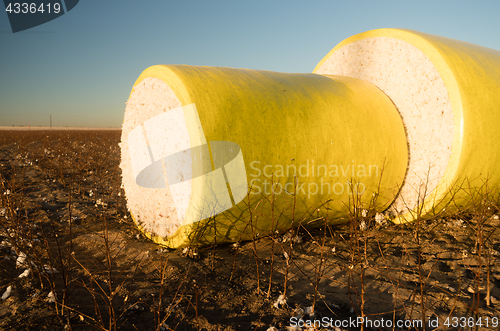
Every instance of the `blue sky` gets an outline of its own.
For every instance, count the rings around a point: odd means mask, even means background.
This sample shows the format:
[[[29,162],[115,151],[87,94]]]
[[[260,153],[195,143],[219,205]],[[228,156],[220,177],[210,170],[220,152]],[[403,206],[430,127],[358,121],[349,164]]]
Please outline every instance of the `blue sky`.
[[[175,0],[119,1],[81,0],[75,8],[59,18],[34,28],[13,34],[5,11],[0,14],[0,125],[48,126],[50,114],[55,126],[121,127],[126,102],[134,81],[146,67],[158,64],[184,64],[259,69],[286,72],[311,72],[315,66],[337,43],[354,34],[377,28],[406,28],[461,40],[500,50],[500,1],[321,1],[266,0],[238,1],[183,1]]]

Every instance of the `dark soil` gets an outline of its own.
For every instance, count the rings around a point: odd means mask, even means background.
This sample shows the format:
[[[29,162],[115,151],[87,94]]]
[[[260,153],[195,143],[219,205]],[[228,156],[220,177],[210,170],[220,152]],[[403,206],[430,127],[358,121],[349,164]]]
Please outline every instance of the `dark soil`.
[[[359,330],[361,325],[345,324],[362,316],[372,321],[367,330],[422,329],[417,323],[425,317],[428,329],[499,329],[500,287],[500,237],[497,205],[489,200],[457,215],[405,225],[395,225],[382,220],[369,211],[366,217],[351,215],[351,223],[338,227],[323,227],[313,230],[301,228],[248,242],[208,247],[173,250],[150,242],[138,231],[127,212],[120,174],[120,131],[0,131],[0,296],[0,330],[275,330],[294,330],[295,321],[324,321],[309,330]],[[398,321],[413,323],[415,327],[392,328]],[[287,303],[278,301],[280,293],[285,295]],[[491,298],[488,307],[486,299],[488,290]],[[18,277],[28,269],[28,277]]]

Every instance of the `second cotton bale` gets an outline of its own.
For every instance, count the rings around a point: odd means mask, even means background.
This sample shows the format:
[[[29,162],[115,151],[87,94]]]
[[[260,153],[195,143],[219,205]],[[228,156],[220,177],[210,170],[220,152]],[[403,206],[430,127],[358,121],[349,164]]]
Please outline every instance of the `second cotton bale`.
[[[397,221],[409,221],[421,216],[428,217],[446,210],[467,207],[474,192],[488,185],[491,189],[500,186],[500,172],[498,166],[500,159],[500,129],[500,52],[495,50],[465,42],[409,30],[393,29],[378,29],[359,34],[344,40],[325,56],[313,71],[318,74],[339,75],[358,78],[376,85],[390,97],[400,113],[404,123],[409,145],[409,166],[404,185],[391,210],[398,215]]]

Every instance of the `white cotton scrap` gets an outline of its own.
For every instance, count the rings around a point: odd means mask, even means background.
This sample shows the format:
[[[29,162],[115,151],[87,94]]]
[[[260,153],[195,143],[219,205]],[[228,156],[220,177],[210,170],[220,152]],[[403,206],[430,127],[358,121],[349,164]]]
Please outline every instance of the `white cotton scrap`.
[[[55,296],[52,290],[47,296],[47,302],[50,303],[55,303]]]
[[[26,269],[23,273],[18,276],[18,278],[24,278],[28,277],[30,273],[30,269]]]
[[[1,298],[3,302],[5,300],[11,295],[12,286],[8,286],[6,290],[2,296]]]
[[[298,235],[294,235],[294,231],[292,230],[291,230],[286,233],[285,233],[281,239],[281,242],[284,243],[288,242],[297,243],[302,243],[302,237]]]
[[[304,311],[305,315],[309,315],[307,316],[312,317],[314,316],[314,311],[312,306],[308,306],[310,307],[306,307]]]
[[[376,213],[375,218],[376,223],[380,225],[381,225],[385,222],[385,218],[383,214],[381,213]]]
[[[280,294],[278,298],[274,304],[273,303],[274,307],[278,309],[283,308],[287,306],[287,301],[284,294]]]
[[[25,266],[26,256],[26,254],[22,252],[20,252],[16,261],[16,268],[19,268]]]
[[[47,274],[53,274],[58,272],[56,268],[53,268],[48,265],[44,265],[44,269]]]
[[[182,255],[183,257],[187,257],[193,259],[199,259],[200,257],[198,250],[196,247],[190,248],[192,247],[185,247],[182,251]]]

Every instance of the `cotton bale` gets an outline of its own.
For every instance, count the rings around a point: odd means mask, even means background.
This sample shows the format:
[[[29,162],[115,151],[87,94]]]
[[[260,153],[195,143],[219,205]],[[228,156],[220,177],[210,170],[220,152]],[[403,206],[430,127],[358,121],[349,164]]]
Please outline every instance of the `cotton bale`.
[[[134,220],[143,233],[157,243],[172,247],[246,240],[276,231],[283,231],[297,225],[316,226],[326,219],[345,223],[350,206],[370,206],[379,211],[386,209],[392,202],[403,182],[408,162],[406,136],[400,116],[391,100],[373,84],[354,78],[313,74],[295,74],[243,69],[178,65],[158,65],[146,69],[135,82],[126,106],[121,139],[121,167],[128,208]]]

